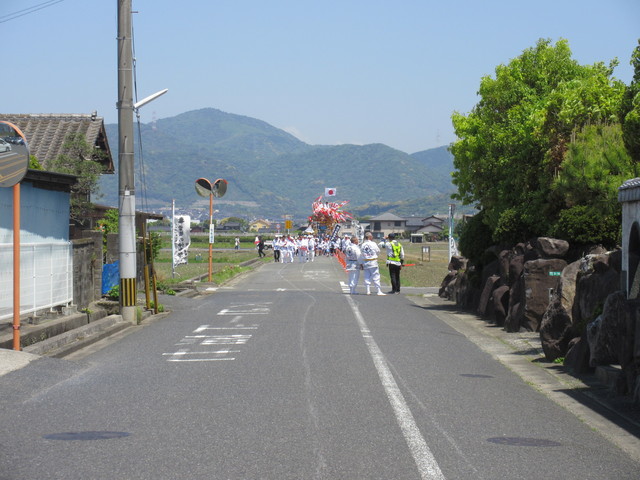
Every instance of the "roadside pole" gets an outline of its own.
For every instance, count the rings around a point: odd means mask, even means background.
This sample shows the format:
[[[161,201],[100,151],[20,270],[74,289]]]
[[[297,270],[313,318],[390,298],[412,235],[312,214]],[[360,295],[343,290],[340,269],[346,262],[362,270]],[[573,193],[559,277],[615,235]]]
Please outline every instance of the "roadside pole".
[[[135,308],[136,302],[136,256],[135,211],[134,155],[133,134],[133,72],[131,26],[131,0],[118,0],[118,33],[117,37],[118,51],[118,100],[117,107],[118,111],[119,163],[119,261],[120,283],[120,300],[121,314],[124,320],[132,323],[136,322]]]

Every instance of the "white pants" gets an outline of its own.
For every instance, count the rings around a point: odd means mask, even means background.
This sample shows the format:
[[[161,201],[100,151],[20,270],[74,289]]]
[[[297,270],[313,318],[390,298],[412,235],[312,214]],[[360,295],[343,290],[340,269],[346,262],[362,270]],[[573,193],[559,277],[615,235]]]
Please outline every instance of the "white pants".
[[[360,273],[360,269],[356,267],[355,269],[351,270],[347,270],[349,276],[349,280],[348,285],[349,283],[350,293],[352,294],[356,293],[356,289],[359,279]]]
[[[367,289],[369,293],[371,284],[373,284],[380,292],[381,288],[380,283],[380,278],[379,267],[375,267],[373,268],[366,268],[363,270],[364,274],[364,283]]]

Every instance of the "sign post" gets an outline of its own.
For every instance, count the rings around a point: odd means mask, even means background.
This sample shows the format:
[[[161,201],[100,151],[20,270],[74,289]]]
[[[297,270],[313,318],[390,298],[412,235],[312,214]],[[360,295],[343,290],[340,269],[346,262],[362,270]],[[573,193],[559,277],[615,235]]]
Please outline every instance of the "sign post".
[[[201,196],[205,197],[209,196],[209,259],[208,282],[212,282],[212,255],[214,239],[213,212],[213,196],[220,198],[226,193],[228,182],[223,179],[218,179],[212,184],[207,178],[200,178],[196,180],[195,185],[196,192]]]

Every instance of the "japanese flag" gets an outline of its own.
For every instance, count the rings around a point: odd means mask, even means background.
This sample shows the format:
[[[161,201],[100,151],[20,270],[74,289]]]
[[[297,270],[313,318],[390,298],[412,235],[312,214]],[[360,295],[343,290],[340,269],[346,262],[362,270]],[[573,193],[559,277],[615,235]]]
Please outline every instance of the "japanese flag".
[[[334,188],[325,188],[325,196],[335,196],[336,194],[336,189]]]

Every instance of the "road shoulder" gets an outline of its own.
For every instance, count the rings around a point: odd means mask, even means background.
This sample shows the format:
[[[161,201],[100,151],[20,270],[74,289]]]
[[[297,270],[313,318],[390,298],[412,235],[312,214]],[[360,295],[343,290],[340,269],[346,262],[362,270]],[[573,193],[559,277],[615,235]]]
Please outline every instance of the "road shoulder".
[[[631,405],[624,399],[614,396],[608,388],[598,383],[594,375],[576,377],[567,372],[565,367],[546,361],[542,350],[538,333],[530,332],[508,333],[501,328],[486,322],[471,313],[462,311],[454,304],[441,298],[436,294],[430,293],[421,295],[407,295],[407,298],[465,336],[480,348],[518,375],[527,383],[570,412],[628,454],[635,461],[640,462],[640,409]]]

